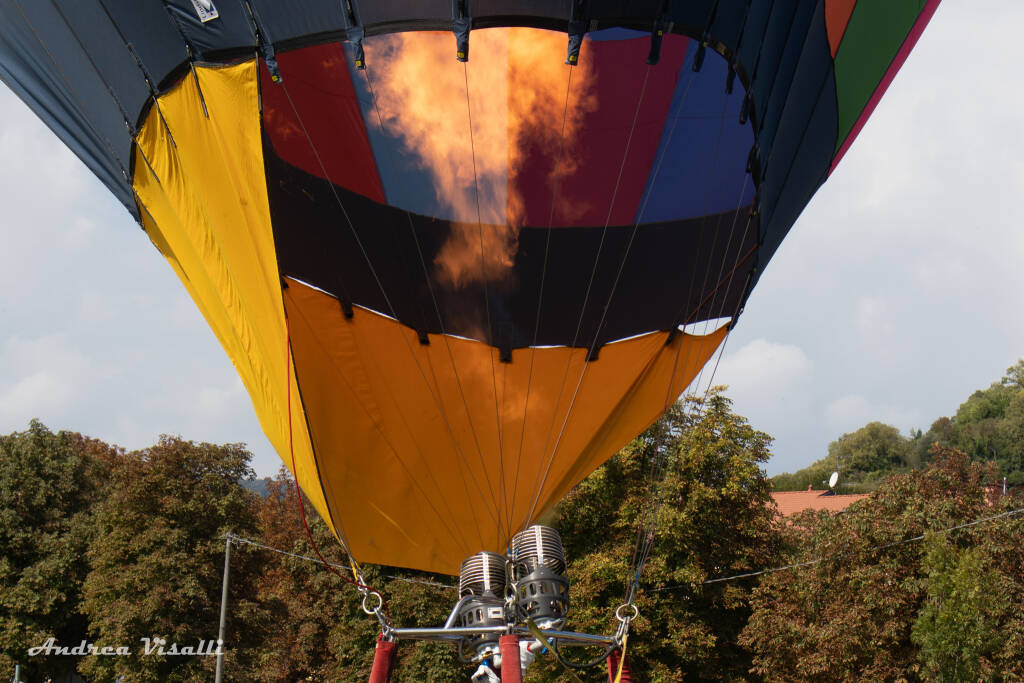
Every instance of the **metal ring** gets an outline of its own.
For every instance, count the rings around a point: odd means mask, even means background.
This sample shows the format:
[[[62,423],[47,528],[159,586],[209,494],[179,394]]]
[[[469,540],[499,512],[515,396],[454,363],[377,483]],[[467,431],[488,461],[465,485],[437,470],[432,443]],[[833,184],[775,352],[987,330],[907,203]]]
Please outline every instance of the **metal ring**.
[[[368,615],[373,615],[378,614],[383,606],[383,599],[381,595],[375,591],[373,592],[368,592],[363,596],[362,603],[362,610]],[[377,597],[378,603],[375,608],[371,609],[367,606],[367,598],[371,596]]]
[[[635,603],[624,603],[617,608],[615,612],[616,618],[621,622],[626,622],[637,618],[639,614],[639,610]],[[632,608],[633,612],[632,616],[626,617],[621,614],[623,608]]]

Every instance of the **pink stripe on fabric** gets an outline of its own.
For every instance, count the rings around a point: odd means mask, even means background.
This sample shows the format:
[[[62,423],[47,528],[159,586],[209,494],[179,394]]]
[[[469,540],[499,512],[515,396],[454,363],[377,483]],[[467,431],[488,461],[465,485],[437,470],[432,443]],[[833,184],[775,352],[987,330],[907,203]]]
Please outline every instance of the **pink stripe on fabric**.
[[[913,48],[936,10],[941,0],[928,0],[928,1],[891,64],[885,75],[835,156],[829,170],[829,176],[833,172],[852,143],[856,138]]]

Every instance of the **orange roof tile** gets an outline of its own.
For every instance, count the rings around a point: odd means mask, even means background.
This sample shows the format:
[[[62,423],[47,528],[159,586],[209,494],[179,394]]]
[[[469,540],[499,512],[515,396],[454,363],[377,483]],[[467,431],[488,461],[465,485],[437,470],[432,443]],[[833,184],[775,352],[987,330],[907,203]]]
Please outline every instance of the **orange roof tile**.
[[[841,494],[833,495],[827,490],[807,490],[805,491],[779,491],[771,494],[777,506],[777,514],[782,517],[787,517],[805,510],[827,510],[835,512],[843,510],[851,504],[868,496],[868,494]]]

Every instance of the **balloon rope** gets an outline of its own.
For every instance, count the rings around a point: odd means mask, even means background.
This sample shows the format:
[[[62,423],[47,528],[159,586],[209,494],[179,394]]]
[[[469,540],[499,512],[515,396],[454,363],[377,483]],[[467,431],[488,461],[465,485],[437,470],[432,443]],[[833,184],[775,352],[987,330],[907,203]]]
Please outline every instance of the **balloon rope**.
[[[664,452],[665,426],[663,422],[659,422],[648,482],[647,503],[644,507],[645,513],[637,529],[637,535],[628,575],[627,602],[632,602],[639,587],[640,576],[653,548],[664,493],[658,485],[664,474],[669,460]],[[727,242],[719,268],[719,281],[712,292],[704,297],[682,321],[683,328],[689,320],[697,317],[706,303],[711,302],[708,307],[709,314],[714,305],[714,299],[726,282],[731,286],[733,276],[740,265],[756,251],[756,247],[745,255],[737,254],[736,262],[727,275],[722,279],[749,179],[745,179],[737,200]],[[718,167],[729,97],[727,93],[723,101],[711,170],[709,174],[705,216],[710,215],[715,172]],[[662,413],[666,413],[672,401],[671,389],[683,344],[677,350],[666,390]],[[700,389],[706,364],[689,384],[690,398],[694,397]],[[728,336],[728,332],[720,347],[714,369],[710,375],[704,397],[708,396]],[[691,420],[701,409],[690,401],[684,408],[686,421]],[[707,291],[712,265],[709,259],[699,292]],[[714,251],[718,241],[718,228],[721,224],[722,216],[718,216],[710,251]],[[697,253],[704,252],[705,230],[701,229],[698,239]],[[750,213],[739,249],[745,241],[754,214]],[[678,324],[688,302],[684,302],[672,320]],[[682,113],[682,103],[673,120],[670,138]],[[696,283],[697,269],[693,270],[688,291],[693,291]],[[692,349],[688,348],[683,367],[688,367]],[[703,334],[707,334],[711,318],[707,317]],[[722,299],[719,316],[724,310],[727,296]]]
[[[623,156],[609,204],[609,208],[582,303],[580,316],[570,349],[574,349],[582,327],[593,284],[595,279],[621,181],[627,162],[630,149],[645,95],[652,67],[648,65],[639,93],[630,130],[626,140]],[[584,364],[554,444],[548,457],[539,484],[536,478],[533,500],[527,518],[527,525],[533,518],[538,504],[573,409],[593,352],[597,348],[601,329],[608,309],[606,305],[595,331],[593,341],[589,346]],[[551,438],[557,417],[557,406],[560,405],[573,357],[571,352],[567,360],[558,396],[555,402],[548,434],[545,443],[545,450]],[[612,286],[609,304],[618,282],[618,274]]]
[[[380,291],[387,308],[387,313],[391,318],[400,323],[398,314],[357,231],[353,222],[342,201],[311,136],[289,92],[287,84],[283,82],[279,86],[284,93],[314,156],[341,212]],[[434,404],[440,412],[450,436],[458,449],[458,441],[453,428],[446,417],[440,396],[433,389],[437,386],[436,377],[433,386],[427,378],[419,358],[406,335],[402,330],[401,325],[397,325],[395,329],[412,358]],[[429,506],[436,512],[434,505],[424,490],[420,486],[415,476],[412,480]],[[409,468],[398,451],[392,447],[393,454],[400,464],[409,472]],[[485,502],[489,500],[483,494],[475,478],[474,483],[480,493],[481,500]],[[461,383],[456,372],[456,377],[464,404],[466,403]],[[384,432],[376,418],[371,417],[383,436]],[[492,509],[485,505],[484,509],[493,517]],[[475,439],[475,429],[470,420],[470,427]],[[393,396],[391,388],[385,383],[388,392]],[[432,479],[433,475],[428,467],[427,472]],[[404,415],[399,407],[399,412]]]
[[[379,598],[388,623],[390,623],[390,617],[389,604],[381,592],[363,582],[357,563],[349,552],[349,561],[353,574],[353,578],[346,577],[324,558],[316,542],[313,537],[308,523],[303,500],[303,495],[299,485],[294,448],[291,401],[291,374],[290,323],[287,315],[285,319],[286,337],[286,406],[288,430],[288,442],[292,468],[293,478],[300,516],[308,539],[321,563],[331,572],[347,583],[353,585],[363,594],[372,593]]]
[[[569,66],[567,82],[560,133],[559,149],[552,175],[552,195],[549,211],[549,217],[545,239],[545,248],[539,288],[535,326],[530,351],[530,363],[524,403],[523,417],[513,485],[512,500],[516,501],[518,490],[518,483],[526,432],[526,427],[529,414],[528,409],[534,369],[546,276],[548,266],[553,220],[559,187],[559,172],[565,147],[565,133],[573,74],[575,67]],[[523,530],[530,523],[529,517],[523,520]],[[512,521],[510,512],[510,529]]]
[[[441,335],[467,417],[467,421],[476,442],[475,429],[469,415],[468,403],[465,397],[461,379],[432,282],[423,253],[423,248],[417,235],[410,210],[405,209],[410,232],[416,247],[418,257],[426,286],[431,298]],[[476,478],[472,476],[472,467],[451,425],[443,401],[436,401],[439,412],[451,437],[454,448],[464,466],[458,469],[468,501],[470,494],[466,478],[466,471],[468,471],[481,498],[486,499]],[[363,71],[377,118],[379,127],[384,130],[385,126],[379,103],[370,73],[370,66],[368,65]],[[472,518],[481,547],[485,544],[477,518],[474,514]],[[397,167],[392,149],[388,146],[388,160],[393,172]],[[428,356],[428,361],[434,385],[438,385],[433,365]],[[490,513],[490,508],[484,507]]]
[[[496,422],[499,470],[502,492],[501,511],[496,501],[495,507],[497,515],[497,532],[500,539],[503,535],[502,520],[502,510],[508,510],[508,497],[504,466],[502,430],[494,360],[494,351],[495,341],[489,302],[488,283],[484,245],[479,182],[475,152],[475,145],[469,92],[468,69],[468,62],[463,62],[467,116],[474,182],[478,231],[480,246],[480,262],[487,327],[486,341],[489,345],[488,352],[490,362]],[[512,535],[510,529],[503,540],[510,540]],[[490,478],[488,477],[488,487],[490,487]]]

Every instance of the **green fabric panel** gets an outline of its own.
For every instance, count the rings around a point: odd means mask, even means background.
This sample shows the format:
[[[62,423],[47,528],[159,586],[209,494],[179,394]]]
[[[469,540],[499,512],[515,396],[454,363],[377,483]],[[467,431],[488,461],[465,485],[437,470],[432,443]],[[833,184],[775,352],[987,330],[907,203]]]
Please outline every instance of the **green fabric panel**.
[[[842,145],[885,74],[924,7],[926,0],[858,0],[834,60],[838,106],[838,124],[836,150]]]

